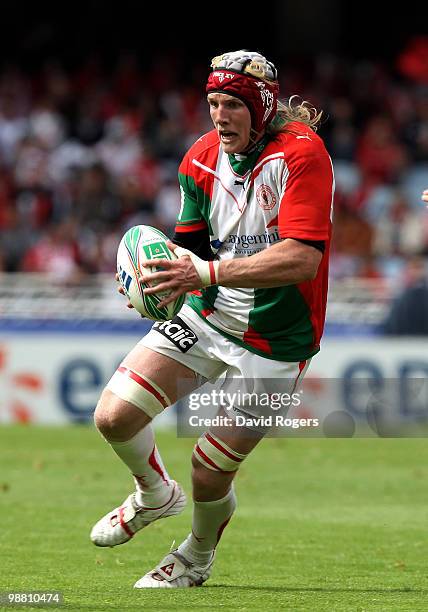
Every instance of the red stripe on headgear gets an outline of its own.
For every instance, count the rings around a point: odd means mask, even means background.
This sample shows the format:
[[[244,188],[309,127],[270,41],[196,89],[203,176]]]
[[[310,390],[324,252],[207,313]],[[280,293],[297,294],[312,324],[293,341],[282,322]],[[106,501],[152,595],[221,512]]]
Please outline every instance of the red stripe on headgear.
[[[224,93],[241,99],[248,106],[252,120],[252,128],[257,132],[261,132],[273,119],[277,111],[277,103],[279,91],[279,86],[277,82],[268,82],[252,76],[233,71],[222,69],[216,69],[210,73],[206,87],[206,93]]]

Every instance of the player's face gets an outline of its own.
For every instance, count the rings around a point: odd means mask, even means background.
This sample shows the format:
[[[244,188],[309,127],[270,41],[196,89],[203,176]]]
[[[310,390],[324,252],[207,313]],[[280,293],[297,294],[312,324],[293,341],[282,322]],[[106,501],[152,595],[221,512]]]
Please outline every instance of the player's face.
[[[248,146],[250,141],[251,116],[247,106],[239,99],[235,97],[220,93],[211,93],[207,96],[211,118],[219,135],[221,146],[226,153],[236,153],[243,152]]]

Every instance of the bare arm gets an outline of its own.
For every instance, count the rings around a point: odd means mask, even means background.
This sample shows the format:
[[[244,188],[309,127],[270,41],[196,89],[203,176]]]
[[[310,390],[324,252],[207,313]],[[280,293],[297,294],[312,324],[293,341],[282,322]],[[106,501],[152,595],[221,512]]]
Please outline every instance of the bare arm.
[[[292,239],[286,239],[251,257],[221,261],[219,268],[219,284],[228,287],[268,288],[288,285],[315,279],[322,256],[320,251],[313,247]]]
[[[292,239],[286,239],[250,257],[220,261],[218,272],[218,285],[235,288],[270,288],[299,283],[315,278],[322,255],[316,248]],[[159,306],[165,305],[173,301],[180,295],[186,292],[201,288],[203,284],[189,255],[184,255],[173,261],[163,260],[152,260],[147,262],[148,266],[161,265],[165,270],[151,274],[144,274],[142,281],[150,283],[154,281],[158,282],[157,286],[143,290],[148,294],[168,290],[172,291],[171,295],[162,301]],[[171,250],[175,250],[175,245],[168,243]]]

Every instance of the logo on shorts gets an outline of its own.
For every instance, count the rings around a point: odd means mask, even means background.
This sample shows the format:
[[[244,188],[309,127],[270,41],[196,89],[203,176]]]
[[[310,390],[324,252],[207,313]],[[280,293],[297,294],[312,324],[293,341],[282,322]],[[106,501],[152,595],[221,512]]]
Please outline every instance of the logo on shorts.
[[[261,208],[265,210],[271,210],[275,206],[276,202],[276,197],[273,192],[271,188],[267,185],[263,185],[259,186],[256,192],[257,201]]]
[[[182,353],[186,353],[198,340],[197,336],[178,315],[171,320],[163,322],[156,322],[152,327],[152,329],[158,332],[173,343]]]

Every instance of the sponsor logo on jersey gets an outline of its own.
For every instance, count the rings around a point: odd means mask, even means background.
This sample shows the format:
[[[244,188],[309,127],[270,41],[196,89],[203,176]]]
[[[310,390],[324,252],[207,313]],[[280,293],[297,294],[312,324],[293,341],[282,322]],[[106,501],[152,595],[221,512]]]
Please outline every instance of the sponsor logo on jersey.
[[[240,235],[230,234],[227,240],[227,244],[228,243],[241,246],[243,248],[247,248],[253,245],[262,244],[271,244],[281,239],[278,232],[278,229],[276,229],[272,232],[265,232],[262,234],[258,234],[246,235],[248,234]]]
[[[198,340],[197,336],[178,315],[171,320],[163,322],[155,322],[151,329],[158,332],[174,344],[182,353],[186,353],[191,347],[195,345]]]
[[[219,250],[223,244],[223,242],[219,239],[213,239],[215,240],[211,240],[210,245],[211,243],[212,248],[216,249],[214,250]]]
[[[277,199],[272,189],[267,185],[263,184],[259,186],[256,192],[256,196],[258,203],[263,210],[271,210],[275,206]]]

